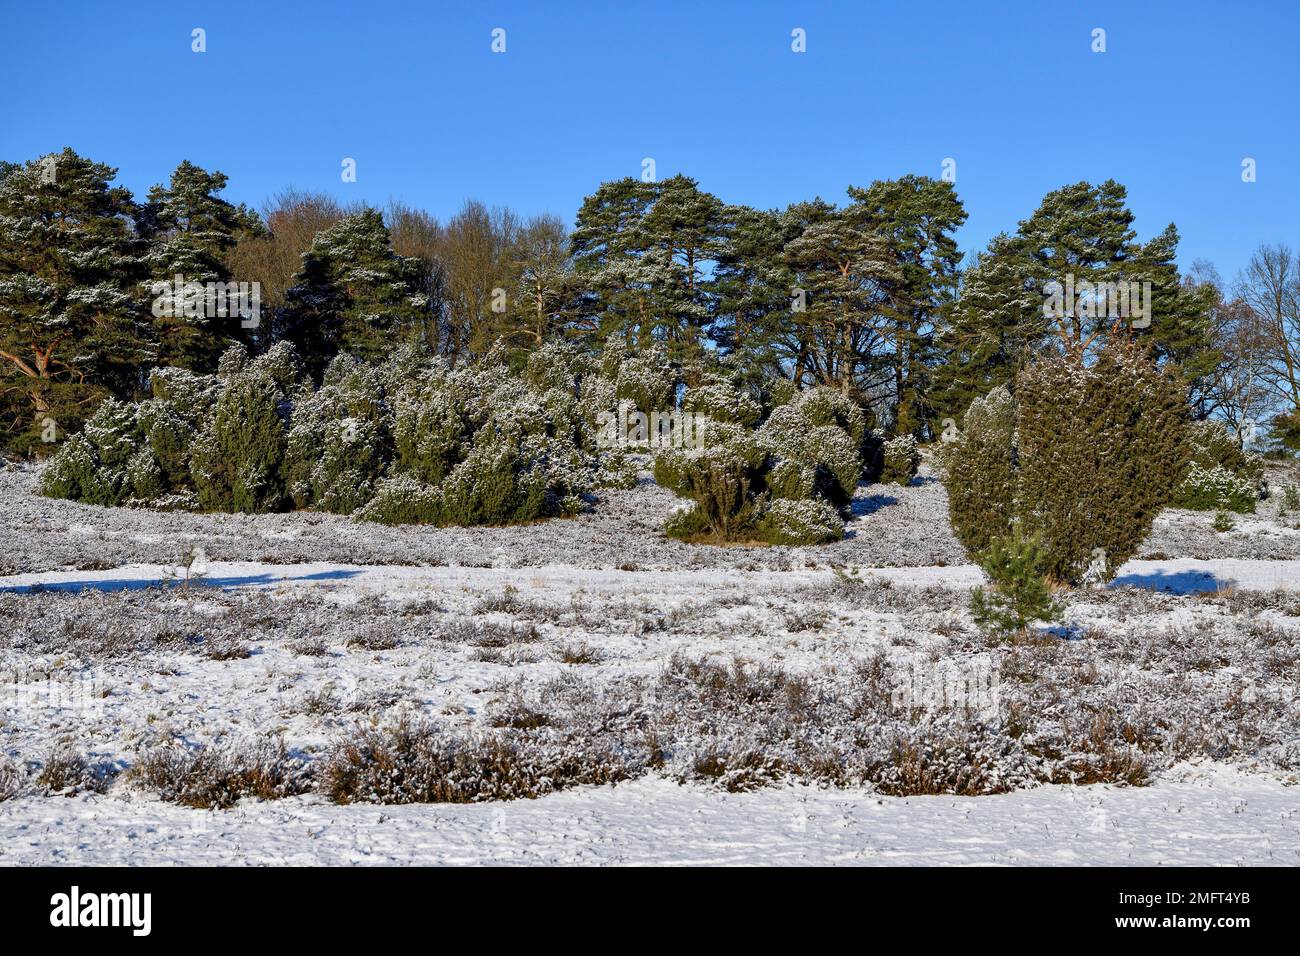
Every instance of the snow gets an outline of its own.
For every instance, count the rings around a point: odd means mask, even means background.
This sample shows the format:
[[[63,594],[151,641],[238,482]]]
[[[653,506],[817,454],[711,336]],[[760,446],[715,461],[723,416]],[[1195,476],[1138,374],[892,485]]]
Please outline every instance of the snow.
[[[149,865],[634,864],[801,865],[1300,865],[1300,801],[1295,790],[1273,780],[1207,764],[1149,788],[1054,786],[988,797],[883,797],[856,790],[824,790],[798,786],[735,795],[651,777],[612,787],[588,787],[533,800],[471,805],[331,806],[311,796],[272,802],[246,801],[234,810],[207,812],[117,797],[26,798],[0,805],[0,865]]]
[[[225,589],[270,588],[281,590],[305,585],[324,586],[338,592],[398,595],[466,585],[566,591],[581,589],[603,593],[626,591],[632,593],[698,591],[713,587],[732,586],[760,588],[778,580],[783,584],[808,584],[835,579],[832,570],[804,569],[781,572],[734,570],[623,571],[611,569],[584,569],[563,565],[539,565],[527,569],[338,564],[329,562],[306,562],[289,565],[252,561],[208,562],[205,575],[191,585]],[[1300,560],[1222,559],[1131,560],[1121,567],[1109,587],[1135,587],[1178,594],[1214,593],[1229,590],[1266,591],[1300,589]],[[176,584],[178,571],[174,566],[141,563],[99,570],[63,570],[0,575],[0,591],[26,591],[36,586],[54,590],[119,591]],[[977,565],[855,568],[864,581],[887,581],[899,587],[937,587],[968,589],[986,580]]]
[[[0,802],[0,863],[898,863],[1295,864],[1300,862],[1300,696],[1300,537],[1271,501],[1227,535],[1212,532],[1209,514],[1166,511],[1144,547],[1107,589],[1072,591],[1054,638],[1020,647],[986,642],[970,625],[966,591],[984,579],[950,534],[943,488],[926,471],[914,485],[859,488],[846,540],[818,548],[709,548],[665,539],[658,529],[678,500],[652,484],[608,494],[578,518],[512,528],[386,528],[322,514],[202,515],[102,508],[35,497],[27,470],[0,472],[0,758],[26,768],[19,795]],[[690,773],[691,761],[712,746],[779,748],[785,712],[775,705],[765,724],[754,708],[712,710],[693,686],[662,680],[676,658],[777,669],[836,699],[859,689],[855,668],[885,655],[904,675],[939,678],[999,662],[1002,702],[1024,706],[1038,733],[1075,747],[1081,719],[1108,711],[1154,737],[1149,787],[1043,785],[1013,774],[1014,792],[974,797],[890,797],[856,783],[838,789],[780,780],[737,794]],[[68,747],[120,770],[161,740],[199,746],[279,736],[304,759],[317,760],[352,727],[415,715],[464,734],[491,728],[494,709],[519,696],[582,732],[642,682],[653,692],[637,705],[681,714],[674,762],[613,786],[572,788],[537,799],[467,805],[333,805],[318,793],[210,812],[161,802],[155,790],[121,775],[101,794],[45,795],[33,776],[56,750]],[[852,760],[855,737],[831,709],[813,714],[818,742]],[[204,549],[203,576],[181,588],[174,565],[191,546]],[[466,622],[533,635],[505,645],[476,640]]]

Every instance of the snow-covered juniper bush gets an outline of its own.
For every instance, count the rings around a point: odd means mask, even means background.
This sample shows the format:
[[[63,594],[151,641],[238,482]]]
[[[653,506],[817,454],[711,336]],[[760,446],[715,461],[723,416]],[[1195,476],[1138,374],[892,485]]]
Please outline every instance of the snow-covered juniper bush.
[[[869,434],[862,411],[852,402],[829,389],[815,388],[793,394],[758,426],[748,396],[725,397],[725,387],[716,381],[708,386],[710,401],[693,404],[695,409],[721,408],[720,419],[707,422],[701,448],[665,450],[655,458],[655,480],[694,504],[670,517],[666,527],[668,534],[688,540],[729,541],[751,540],[784,545],[812,545],[840,539],[844,533],[843,515],[864,472],[863,445]]]
[[[880,479],[882,482],[907,485],[915,478],[919,469],[921,457],[915,437],[911,435],[902,435],[884,442],[883,449],[883,465]]]
[[[1260,498],[1267,493],[1263,460],[1257,455],[1244,450],[1236,436],[1224,425],[1211,421],[1191,422],[1188,427],[1189,462],[1181,480],[1175,489],[1171,502],[1172,506],[1197,510],[1223,509],[1240,513],[1253,513]]]
[[[994,539],[1006,538],[1017,522],[1025,535],[1041,542],[1040,572],[1057,581],[1073,585],[1081,583],[1100,553],[1105,556],[1104,580],[1134,554],[1151,529],[1155,517],[1168,502],[1187,461],[1186,405],[1177,376],[1158,369],[1139,344],[1115,339],[1091,357],[1078,350],[1039,359],[1018,375],[1014,396],[1004,387],[971,404],[962,434],[941,446],[953,526],[964,545],[973,553],[984,553]]]
[[[464,525],[521,522],[577,512],[586,494],[604,485],[628,485],[630,466],[618,453],[599,450],[593,435],[599,407],[615,391],[597,375],[583,376],[575,367],[576,357],[562,348],[543,349],[522,379],[492,359],[457,370],[411,346],[381,366],[342,353],[330,362],[317,389],[291,347],[282,341],[255,359],[238,347],[224,355],[217,375],[204,376],[173,369],[155,373],[152,399],[134,404],[107,401],[83,430],[54,456],[40,478],[43,494],[95,503],[253,513],[308,507],[380,522]]]

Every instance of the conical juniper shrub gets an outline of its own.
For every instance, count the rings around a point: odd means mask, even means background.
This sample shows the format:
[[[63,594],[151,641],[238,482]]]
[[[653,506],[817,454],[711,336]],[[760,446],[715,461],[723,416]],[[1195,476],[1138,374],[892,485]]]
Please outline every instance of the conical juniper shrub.
[[[966,415],[964,433],[941,449],[954,529],[969,553],[984,554],[994,538],[1006,538],[1017,519],[1025,536],[1041,542],[1041,573],[1064,584],[1078,585],[1100,549],[1105,554],[1105,579],[1138,550],[1159,511],[1167,504],[1187,461],[1185,395],[1176,373],[1159,370],[1138,344],[1116,339],[1090,358],[1078,350],[1040,359],[1018,374],[1014,398],[1002,388],[974,403]]]
[[[1098,549],[1104,552],[1106,580],[1139,549],[1158,513],[1166,506],[1187,460],[1185,386],[1175,374],[1160,371],[1137,344],[1119,340],[1105,346],[1090,363],[1078,352],[1038,361],[1018,375],[1016,395],[1017,510],[1025,535],[1042,540],[1044,573],[1065,584],[1078,585]]]
[[[283,406],[286,398],[270,376],[248,371],[231,379],[218,401],[211,421],[191,447],[191,471],[200,504],[205,510],[252,513],[278,510],[284,499],[279,474],[286,444],[287,428]]]
[[[940,441],[938,453],[948,497],[951,522],[958,539],[970,555],[983,555],[994,539],[1004,537],[1009,531],[1014,515],[1015,486],[1016,478],[1014,461],[1015,406],[1009,389],[1000,385],[982,398],[975,399],[965,413],[962,430],[951,439]]]

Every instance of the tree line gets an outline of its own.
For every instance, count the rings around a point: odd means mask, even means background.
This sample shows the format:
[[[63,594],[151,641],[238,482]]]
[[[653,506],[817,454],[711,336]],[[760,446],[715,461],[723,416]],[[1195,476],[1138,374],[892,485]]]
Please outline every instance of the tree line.
[[[1078,183],[1053,191],[1012,231],[998,235],[968,264],[954,237],[967,215],[952,183],[912,174],[855,188],[838,204],[819,197],[772,211],[728,203],[683,175],[650,183],[631,177],[603,184],[583,201],[571,230],[558,216],[522,217],[508,209],[470,201],[446,222],[400,201],[379,210],[293,189],[276,194],[257,210],[221,198],[228,177],[185,162],[141,201],[113,182],[118,171],[68,149],[21,164],[0,163],[0,428],[9,454],[38,455],[79,426],[104,397],[138,398],[157,366],[212,372],[223,350],[237,341],[255,352],[289,341],[315,377],[339,351],[380,362],[401,342],[417,342],[454,365],[502,354],[519,364],[545,343],[563,338],[595,352],[660,350],[690,380],[716,361],[755,385],[775,378],[833,389],[865,409],[874,425],[893,435],[934,438],[976,398],[1013,381],[1031,357],[1072,348],[1101,349],[1118,335],[1143,341],[1161,365],[1178,369],[1194,417],[1222,417],[1248,438],[1270,420],[1275,441],[1300,449],[1300,259],[1285,246],[1262,246],[1230,287],[1204,262],[1181,274],[1176,262],[1178,232],[1172,224],[1144,242],[1137,238],[1123,185]],[[191,290],[189,308],[158,308],[159,290],[179,276],[191,284],[258,283],[257,315],[214,309]],[[1140,321],[1115,313],[1115,288],[1148,289]],[[1043,305],[1060,288],[1071,292],[1057,315]]]

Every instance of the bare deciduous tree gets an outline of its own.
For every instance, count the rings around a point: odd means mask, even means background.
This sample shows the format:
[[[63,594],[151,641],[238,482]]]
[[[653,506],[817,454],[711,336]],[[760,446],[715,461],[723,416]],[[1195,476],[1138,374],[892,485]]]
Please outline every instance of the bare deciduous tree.
[[[1260,245],[1237,282],[1236,295],[1253,314],[1266,349],[1266,357],[1259,374],[1275,400],[1283,404],[1288,413],[1300,412],[1300,261],[1287,245],[1279,244],[1275,246]]]

